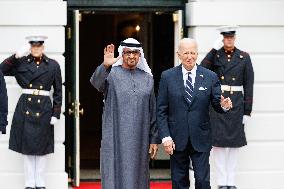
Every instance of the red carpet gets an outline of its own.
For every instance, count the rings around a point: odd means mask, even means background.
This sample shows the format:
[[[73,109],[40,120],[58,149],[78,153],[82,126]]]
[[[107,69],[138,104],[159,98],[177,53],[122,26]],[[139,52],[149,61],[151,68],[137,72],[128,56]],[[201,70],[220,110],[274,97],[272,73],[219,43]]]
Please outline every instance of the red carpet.
[[[161,182],[151,182],[150,189],[171,189],[171,182],[163,181],[159,181]],[[99,182],[82,182],[80,185],[80,187],[76,187],[73,189],[101,189],[100,184]]]

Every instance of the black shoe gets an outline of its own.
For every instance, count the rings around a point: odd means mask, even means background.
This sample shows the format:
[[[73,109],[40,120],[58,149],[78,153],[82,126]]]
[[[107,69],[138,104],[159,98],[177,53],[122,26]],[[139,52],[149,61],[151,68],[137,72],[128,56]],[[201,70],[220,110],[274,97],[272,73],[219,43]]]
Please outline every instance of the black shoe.
[[[237,187],[235,186],[228,186],[228,189],[237,189]]]
[[[46,189],[46,187],[37,187],[34,189]]]
[[[25,189],[33,189],[35,188],[29,187],[25,187]]]
[[[226,186],[218,186],[218,189],[230,189]]]

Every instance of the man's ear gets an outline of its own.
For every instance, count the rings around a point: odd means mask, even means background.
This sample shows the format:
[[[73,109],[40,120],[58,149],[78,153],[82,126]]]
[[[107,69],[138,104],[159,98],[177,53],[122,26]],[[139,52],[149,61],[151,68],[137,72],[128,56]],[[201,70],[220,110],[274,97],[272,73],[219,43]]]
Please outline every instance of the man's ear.
[[[180,57],[179,51],[176,51],[177,56]]]

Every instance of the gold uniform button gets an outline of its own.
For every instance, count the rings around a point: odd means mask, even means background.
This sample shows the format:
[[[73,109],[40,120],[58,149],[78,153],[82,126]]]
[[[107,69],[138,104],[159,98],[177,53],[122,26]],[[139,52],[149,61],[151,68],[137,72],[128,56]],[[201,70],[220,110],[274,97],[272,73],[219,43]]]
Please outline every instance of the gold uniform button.
[[[28,101],[31,101],[31,98],[28,98]]]
[[[231,55],[227,55],[229,59],[231,56]]]
[[[228,59],[228,63],[229,62],[232,60]]]
[[[43,86],[40,86],[40,89],[43,89]]]
[[[29,115],[30,114],[29,111],[26,111],[26,115]]]
[[[233,91],[230,91],[230,94],[233,94]]]
[[[38,103],[42,102],[40,101],[42,100],[38,99]]]
[[[29,86],[31,89],[33,85],[31,84]]]
[[[233,76],[232,80],[235,81],[235,78]]]
[[[36,115],[38,118],[40,114],[38,113],[36,113]]]
[[[221,76],[221,79],[224,80],[224,76]]]

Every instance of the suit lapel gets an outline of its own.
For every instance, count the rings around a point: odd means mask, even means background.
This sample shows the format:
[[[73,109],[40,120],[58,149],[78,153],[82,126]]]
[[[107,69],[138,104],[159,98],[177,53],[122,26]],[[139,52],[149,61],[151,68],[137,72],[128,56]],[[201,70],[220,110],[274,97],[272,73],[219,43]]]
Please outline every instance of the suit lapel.
[[[200,70],[200,66],[197,66],[197,69],[196,74],[194,87],[193,94],[192,102],[194,102],[194,100],[199,90],[199,89],[202,85],[204,78],[203,72]]]
[[[181,64],[176,68],[178,68],[176,74],[177,74],[176,77],[176,81],[181,95],[182,93],[184,98],[184,99],[187,104],[188,104],[188,102],[186,98],[184,82],[183,77],[182,68],[182,64]]]

